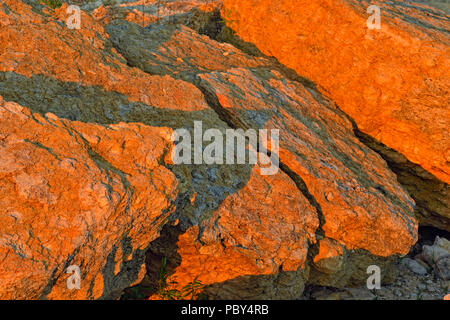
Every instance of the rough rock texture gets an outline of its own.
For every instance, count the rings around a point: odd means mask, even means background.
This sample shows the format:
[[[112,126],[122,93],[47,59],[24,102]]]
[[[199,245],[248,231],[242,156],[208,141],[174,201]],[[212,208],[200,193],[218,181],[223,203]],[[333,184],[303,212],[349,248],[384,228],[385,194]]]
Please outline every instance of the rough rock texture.
[[[179,289],[196,278],[209,287],[205,292],[209,298],[222,299],[295,299],[303,289],[309,272],[305,265],[309,244],[315,242],[315,231],[318,225],[318,220],[314,209],[296,187],[293,181],[283,173],[270,176],[261,176],[257,166],[251,172],[246,185],[237,192],[227,197],[210,216],[185,230],[171,230],[151,245],[149,252],[149,269],[154,277],[162,257],[167,257],[171,271],[170,280],[176,281]],[[171,248],[166,243],[173,243],[175,247]]]
[[[280,62],[316,83],[322,91],[334,100],[340,108],[354,120],[361,131],[384,145],[376,151],[387,154],[387,160],[394,162],[392,168],[400,173],[399,180],[417,201],[419,222],[450,231],[449,187],[450,177],[450,143],[448,130],[450,126],[449,89],[449,18],[444,12],[417,4],[400,1],[321,0],[317,1],[297,0],[271,0],[253,1],[223,0],[222,15],[228,26],[243,40],[254,44],[266,55],[276,57]],[[369,30],[366,23],[369,17],[366,11],[367,7],[374,4],[381,6],[381,29]],[[393,149],[399,154],[391,155]],[[430,189],[434,195],[429,199]]]
[[[325,236],[336,240],[350,250],[363,249],[379,256],[387,256],[397,253],[406,253],[403,249],[415,241],[415,223],[411,215],[413,205],[406,193],[398,186],[395,176],[388,170],[384,161],[375,153],[354,138],[351,123],[326,101],[316,101],[314,97],[315,92],[310,93],[304,86],[284,78],[275,71],[258,70],[254,73],[248,70],[233,69],[225,73],[200,74],[202,85],[210,92],[217,95],[219,105],[237,127],[241,123],[252,128],[280,128],[280,160],[284,169],[312,196],[323,219],[322,229]]]
[[[367,266],[374,263],[382,267],[385,280],[389,278],[391,263],[397,256],[406,254],[417,239],[417,224],[413,217],[414,202],[401,187],[383,159],[356,138],[351,121],[313,86],[271,59],[249,55],[231,45],[217,42],[169,18],[144,29],[131,22],[96,11],[82,14],[82,30],[70,30],[64,26],[66,4],[55,11],[13,0],[5,0],[0,6],[0,42],[9,44],[0,48],[0,93],[2,97],[0,125],[0,144],[6,151],[1,153],[1,203],[0,218],[11,222],[1,223],[0,246],[2,257],[0,280],[11,284],[0,291],[0,298],[117,298],[124,287],[141,280],[145,254],[148,277],[156,277],[162,257],[167,257],[169,280],[177,281],[178,288],[198,277],[208,288],[205,292],[212,298],[297,298],[307,283],[337,286],[355,285],[365,281]],[[280,168],[276,175],[264,176],[260,165],[174,165],[171,160],[171,132],[183,128],[192,133],[194,121],[202,121],[203,130],[214,128],[224,134],[229,128],[280,129]],[[82,290],[66,290],[65,266],[79,263],[82,271]],[[269,150],[269,145],[259,145],[259,151]]]
[[[421,257],[433,269],[435,274],[440,278],[444,280],[450,280],[450,241],[444,238],[436,237],[434,244],[432,246],[424,245],[423,250]]]
[[[97,32],[97,36],[90,42],[88,31],[68,31],[55,22],[48,22],[47,31],[48,42],[30,41],[45,28],[46,21],[42,15],[36,14],[28,7],[11,1],[3,12],[10,20],[2,35],[13,34],[10,48],[1,55],[0,89],[5,99],[19,103],[40,114],[51,112],[63,118],[103,124],[110,128],[109,123],[138,121],[148,125],[192,129],[193,121],[202,120],[204,129],[215,128],[225,131],[228,127],[207,104],[201,92],[192,84],[166,76],[151,76],[139,70],[126,66],[123,59],[108,48],[108,40],[100,25],[86,15],[86,20]],[[182,226],[192,226],[192,230],[203,221],[211,223],[209,241],[213,248],[219,243],[213,222],[220,218],[223,236],[229,248],[222,258],[210,263],[208,267],[221,266],[223,274],[213,274],[208,277],[211,283],[240,276],[265,274],[274,279],[279,277],[272,275],[284,267],[289,271],[294,270],[291,281],[284,283],[284,290],[293,291],[288,295],[279,293],[278,297],[293,297],[303,291],[305,267],[309,244],[314,242],[318,219],[314,209],[288,176],[282,173],[272,177],[262,178],[258,172],[258,167],[225,165],[173,166],[166,164],[173,172],[177,179],[177,190],[168,191],[167,197],[176,204],[176,210],[170,218],[166,211],[164,217],[171,221],[180,218]],[[96,294],[92,295],[89,291],[75,291],[73,298],[117,297],[122,288],[142,278],[141,273],[124,284],[111,285],[107,281],[105,293],[96,287]],[[242,215],[242,223],[265,233],[265,237],[248,239],[246,234],[239,237],[234,225],[229,222],[235,218],[225,215],[226,210]],[[64,287],[56,286],[52,294],[44,295],[31,285],[29,291],[17,288],[17,292],[25,298],[64,298],[71,294],[64,291]],[[146,244],[156,236],[161,225],[148,218],[142,225],[153,238],[132,234],[135,240]],[[96,269],[82,263],[81,268],[85,276],[82,281],[88,283],[87,279],[96,274]],[[237,289],[245,290],[245,285],[239,282],[228,285],[231,295],[238,296]],[[248,263],[235,271],[235,257],[247,257]],[[27,25],[21,20],[29,14],[40,23]],[[11,277],[12,281],[23,281],[23,274],[16,278],[13,272],[5,272],[3,277]],[[286,217],[276,215],[275,203],[286,209]],[[105,260],[97,259],[97,268],[110,268]],[[248,287],[247,291],[254,296],[263,294],[258,290]],[[121,143],[104,146],[120,152]],[[40,274],[47,284],[53,279],[51,274]],[[152,171],[136,172],[136,178],[142,178]],[[221,211],[225,217],[219,216],[218,209],[222,202],[227,203]],[[36,47],[21,47],[21,43],[29,41]],[[75,51],[80,52],[81,59],[75,59],[70,55]],[[241,200],[241,210],[232,200],[236,197]],[[100,256],[109,252],[94,246]],[[38,46],[46,55],[42,58],[36,50]],[[152,197],[144,192],[143,198],[153,201]],[[276,250],[284,244],[289,244],[288,249]],[[133,161],[134,157],[124,154],[127,161]],[[101,60],[109,58],[108,64],[100,64]],[[240,253],[245,246],[249,247],[246,253]],[[9,131],[6,120],[3,129]],[[184,277],[191,282],[191,274]],[[100,132],[104,126],[95,126]],[[142,259],[135,264],[141,267]],[[155,139],[153,134],[145,139]],[[237,192],[245,187],[246,192]],[[255,221],[261,221],[258,228]],[[207,220],[215,212],[214,218]],[[278,293],[270,293],[275,298]],[[281,293],[283,285],[278,286]],[[43,142],[44,150],[48,145]]]
[[[106,28],[116,49],[132,64],[151,74],[170,74],[196,84],[204,93],[207,99],[222,119],[235,128],[250,129],[280,129],[280,151],[281,169],[289,175],[315,208],[322,222],[320,236],[334,240],[341,250],[340,257],[347,256],[345,263],[328,272],[327,281],[334,277],[333,285],[342,285],[349,282],[360,281],[366,277],[366,267],[379,257],[387,257],[399,254],[405,254],[416,240],[416,224],[412,216],[413,202],[398,184],[395,176],[388,169],[384,161],[375,153],[364,145],[354,136],[351,122],[329,101],[313,88],[308,87],[297,81],[289,80],[282,69],[268,59],[252,57],[226,44],[218,43],[205,36],[201,36],[185,26],[170,25],[144,29],[128,22],[121,21],[109,24]],[[183,269],[197,270],[198,266],[193,264]],[[320,272],[313,280],[322,282]],[[323,259],[329,258],[325,252]]]
[[[1,180],[2,188],[9,196],[2,195],[2,225],[1,236],[2,264],[0,276],[3,283],[7,283],[0,294],[2,298],[117,298],[123,289],[142,279],[145,273],[144,256],[149,242],[155,239],[170,213],[177,194],[175,175],[161,166],[170,151],[171,130],[120,124],[122,118],[131,123],[127,116],[143,123],[142,112],[157,125],[164,126],[164,117],[178,118],[169,108],[194,111],[208,108],[200,91],[190,84],[167,77],[152,77],[141,71],[127,67],[122,58],[108,50],[103,28],[83,13],[86,28],[76,31],[70,31],[54,19],[57,15],[47,16],[18,1],[5,1],[0,8],[0,38],[9,45],[0,47],[1,93],[5,100],[17,102],[39,114],[23,116],[5,113],[0,122],[3,150],[1,154],[4,169]],[[65,269],[72,263],[80,266],[82,274],[81,290],[67,290]],[[46,119],[41,116],[49,111],[63,118],[104,124],[118,123],[107,127],[81,123]],[[162,109],[160,118],[154,116],[153,109]],[[23,148],[23,152],[14,152],[13,148]]]
[[[64,5],[55,12],[46,12],[52,16],[36,13],[28,6],[19,1],[4,1],[0,11],[0,25],[2,29],[0,36],[0,41],[9,45],[0,47],[0,72],[12,72],[28,77],[39,74],[66,83],[73,83],[86,86],[99,87],[106,91],[120,93],[127,96],[130,101],[143,103],[161,108],[183,110],[200,110],[208,106],[200,104],[203,95],[191,85],[168,77],[150,76],[140,70],[128,67],[125,60],[114,51],[102,26],[89,15],[82,11],[83,28],[79,30],[70,30],[65,26],[67,5]]]
[[[58,299],[109,298],[117,296],[125,288],[142,278],[145,272],[143,265],[144,253],[150,242],[155,239],[173,209],[173,203],[176,197],[176,180],[174,174],[160,164],[172,146],[170,141],[171,131],[167,128],[155,128],[134,124],[119,124],[106,127],[61,119],[50,113],[44,117],[14,103],[6,102],[0,98],[0,189],[2,190],[0,220],[1,229],[0,234],[0,277],[2,284],[0,295],[1,299]],[[77,265],[82,269],[80,290],[69,290],[66,286],[67,277],[66,270],[70,265]]]
[[[409,258],[406,258],[402,260],[402,264],[406,266],[409,270],[418,275],[423,275],[427,274],[427,269],[421,264],[417,261]]]
[[[93,16],[98,20],[105,24],[115,20],[124,20],[136,23],[141,27],[145,27],[151,24],[160,24],[173,23],[182,21],[191,20],[194,12],[201,12],[206,16],[208,12],[213,11],[222,0],[140,0],[136,1],[118,0],[110,4],[104,1],[103,2],[89,3],[81,6],[82,9],[92,11]]]

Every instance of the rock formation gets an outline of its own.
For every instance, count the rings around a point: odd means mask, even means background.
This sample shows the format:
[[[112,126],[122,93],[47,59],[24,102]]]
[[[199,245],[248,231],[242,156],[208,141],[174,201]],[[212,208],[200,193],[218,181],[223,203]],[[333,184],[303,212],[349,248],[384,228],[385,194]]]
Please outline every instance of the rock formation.
[[[0,262],[1,299],[116,299],[124,289],[141,282],[145,276],[156,293],[162,261],[167,261],[167,279],[177,290],[197,279],[207,286],[203,293],[211,299],[297,299],[307,284],[342,287],[359,285],[366,282],[368,265],[381,267],[384,282],[392,280],[394,273],[393,263],[416,243],[418,224],[414,216],[415,202],[411,197],[421,200],[419,209],[441,217],[445,227],[445,192],[444,165],[429,167],[424,163],[440,157],[430,153],[418,169],[406,151],[372,135],[343,101],[319,79],[278,57],[279,61],[296,70],[298,74],[268,56],[251,54],[255,51],[217,21],[216,1],[175,1],[166,5],[165,16],[144,13],[127,3],[116,6],[86,7],[82,14],[82,29],[70,29],[65,25],[67,4],[53,10],[29,1],[5,0],[0,6],[0,42],[9,45],[0,49]],[[213,129],[224,135],[230,130],[280,130],[279,169],[274,175],[263,175],[264,164],[175,164],[172,157],[176,146],[173,135],[179,128],[194,134],[194,124],[201,122],[203,131]],[[81,273],[80,290],[69,290],[67,268],[72,265],[79,266]],[[411,191],[415,180],[430,175],[436,189]],[[225,21],[234,14],[235,2],[226,0],[223,8]],[[246,39],[246,31],[237,30],[244,40],[253,41],[265,54],[266,47],[258,38]],[[247,147],[262,152],[271,149],[273,142]],[[445,133],[445,120],[430,129]],[[433,92],[428,101],[442,102],[442,96]],[[446,137],[430,136],[429,141],[444,143]],[[355,93],[351,92],[350,105],[361,102]],[[403,167],[399,162],[401,152],[407,158]],[[382,121],[388,121],[389,112],[382,112]],[[383,137],[393,130],[388,122]],[[297,74],[309,76],[320,87]],[[363,118],[367,121],[373,110]]]
[[[100,125],[68,121],[48,112],[44,117],[12,102],[0,100],[1,138],[0,170],[2,197],[0,257],[2,262],[0,273],[2,288],[0,292],[2,299],[113,298],[132,283],[141,279],[145,273],[143,266],[145,251],[149,243],[158,236],[158,232],[174,209],[173,204],[176,197],[176,178],[163,164],[165,154],[170,153],[170,130],[166,128],[155,128],[134,124],[121,123],[105,127]],[[72,265],[81,267],[83,286],[78,290],[67,290],[65,270]]]
[[[151,74],[170,74],[196,84],[204,93],[212,108],[233,128],[280,129],[280,153],[281,169],[289,175],[314,207],[322,223],[319,233],[326,239],[322,248],[323,260],[333,257],[324,252],[325,244],[333,245],[342,251],[340,256],[356,254],[357,263],[350,258],[348,265],[343,263],[325,273],[333,275],[337,284],[360,280],[366,276],[348,271],[361,263],[357,250],[364,250],[375,256],[385,257],[397,254],[406,254],[405,249],[415,242],[415,224],[410,216],[413,203],[397,183],[395,176],[390,173],[382,159],[358,140],[353,133],[352,125],[334,105],[325,99],[313,88],[306,87],[301,83],[287,79],[278,66],[263,58],[253,58],[227,44],[222,44],[200,35],[183,26],[169,26],[145,30],[132,23],[120,21],[111,24],[106,28],[116,49],[123,54],[129,63]],[[188,269],[195,275],[197,266],[203,269],[206,264],[184,266],[182,274]],[[370,260],[361,254],[366,265]],[[210,283],[200,276],[202,282]],[[338,272],[346,273],[337,277]],[[322,283],[320,274],[317,281]],[[212,274],[208,272],[207,277],[211,278]],[[354,276],[360,279],[348,279]]]
[[[390,163],[391,167],[399,176],[399,181],[405,186],[416,201],[418,218],[421,223],[450,231],[450,143],[448,131],[450,123],[449,86],[449,18],[444,12],[417,4],[400,1],[372,1],[346,0],[331,1],[275,0],[251,1],[223,0],[222,14],[228,26],[244,41],[252,43],[266,55],[275,57],[283,64],[311,80],[347,114],[354,120],[364,139]],[[371,4],[381,8],[381,29],[371,29],[366,25],[370,15],[366,11]]]

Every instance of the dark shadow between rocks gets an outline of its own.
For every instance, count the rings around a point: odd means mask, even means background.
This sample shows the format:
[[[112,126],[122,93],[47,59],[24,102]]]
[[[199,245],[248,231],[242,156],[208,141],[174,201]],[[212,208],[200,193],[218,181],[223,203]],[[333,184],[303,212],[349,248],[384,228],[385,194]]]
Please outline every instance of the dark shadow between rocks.
[[[280,269],[278,273],[255,275],[244,275],[221,282],[210,284],[204,288],[199,296],[200,299],[219,300],[259,300],[282,299],[301,299],[304,288],[326,285],[334,288],[353,287],[358,287],[366,284],[366,279],[371,275],[367,273],[367,268],[374,265],[380,267],[381,284],[391,284],[397,278],[396,257],[387,258],[374,256],[362,250],[348,251],[343,258],[348,261],[343,268],[333,273],[325,274],[307,263],[303,268],[295,271],[284,271]],[[163,258],[167,259],[166,269],[167,275],[172,275],[177,267],[181,264],[181,257],[177,252],[178,248],[176,244],[178,238],[183,232],[179,227],[165,226],[160,237],[151,244],[151,249],[147,253],[147,266],[148,270],[147,277],[141,285],[145,296],[150,296],[157,293],[158,287],[158,273],[161,267],[161,262]]]
[[[376,152],[386,161],[389,167],[397,176],[398,182],[407,190],[409,194],[416,202],[415,213],[417,219],[422,227],[429,226],[437,228],[448,232],[450,229],[450,185],[440,180],[435,176],[418,165],[413,163],[400,153],[390,148],[359,130],[353,120],[355,134],[363,143]]]
[[[112,252],[107,256],[107,261],[102,273],[104,280],[104,292],[108,292],[108,294],[103,294],[98,300],[113,300],[120,296],[125,288],[129,287],[130,283],[135,283],[138,279],[142,264],[144,263],[146,250],[139,250],[132,251],[131,242],[131,238],[124,238],[118,246],[114,246]],[[123,260],[118,273],[115,273],[116,262],[115,261],[116,253],[120,246],[122,249]],[[89,289],[89,293],[92,294],[94,283],[93,281]],[[132,254],[132,259],[126,261],[125,256]]]

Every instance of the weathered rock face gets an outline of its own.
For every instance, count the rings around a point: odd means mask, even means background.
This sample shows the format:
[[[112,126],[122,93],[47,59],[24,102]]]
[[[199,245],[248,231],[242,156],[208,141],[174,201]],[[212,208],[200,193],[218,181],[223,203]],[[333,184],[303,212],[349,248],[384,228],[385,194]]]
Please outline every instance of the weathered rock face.
[[[106,28],[117,50],[123,54],[130,64],[152,74],[170,74],[196,84],[206,96],[210,104],[223,119],[234,128],[280,129],[280,153],[281,169],[289,175],[314,207],[323,223],[319,232],[330,243],[332,238],[341,251],[340,255],[342,259],[348,254],[353,257],[329,272],[333,274],[340,271],[354,269],[356,265],[369,265],[375,257],[388,257],[397,254],[406,254],[410,245],[415,242],[416,224],[412,217],[413,203],[396,181],[396,177],[388,169],[384,161],[354,136],[352,124],[336,107],[313,88],[307,87],[297,81],[288,80],[277,65],[264,58],[251,57],[227,44],[220,44],[183,26],[166,26],[144,29],[128,22],[121,21],[111,24]],[[197,267],[203,268],[206,264],[190,261],[188,265],[181,254],[181,272],[176,271],[177,279],[189,269],[193,273],[203,274]],[[346,272],[345,276],[339,277],[335,285],[360,280],[366,276],[366,269],[362,273]],[[178,255],[189,241],[180,239]],[[202,249],[196,253],[189,256],[201,255]],[[190,241],[198,237],[192,236]]]
[[[233,69],[226,73],[201,74],[200,77],[205,90],[217,95],[219,105],[237,127],[241,122],[252,128],[280,128],[280,161],[285,171],[314,198],[314,202],[323,219],[322,229],[326,237],[335,239],[350,250],[363,249],[379,256],[387,256],[397,253],[407,253],[402,249],[414,242],[415,223],[411,215],[413,205],[406,193],[398,186],[394,175],[390,173],[382,159],[358,141],[353,135],[351,123],[326,101],[316,101],[306,88],[299,84],[284,78],[275,71],[260,70],[253,72],[246,70]]]
[[[315,231],[319,223],[314,209],[296,187],[293,181],[285,174],[281,172],[272,176],[261,176],[259,167],[254,167],[244,187],[224,199],[208,218],[199,221],[193,225],[180,223],[179,228],[166,230],[161,237],[150,246],[148,263],[154,277],[160,267],[161,257],[168,257],[170,276],[169,281],[176,281],[179,289],[196,278],[209,287],[205,291],[209,298],[218,299],[294,299],[304,288],[308,275],[308,269],[306,263],[309,245],[315,242]],[[195,201],[185,206],[191,206],[196,210],[202,205]]]
[[[42,32],[40,25],[21,26],[21,33],[15,34],[11,49],[3,55],[0,90],[6,99],[20,103],[30,108],[36,117],[52,112],[60,117],[84,122],[73,122],[82,127],[91,126],[101,131],[103,126],[82,123],[91,122],[102,124],[139,121],[143,124],[192,129],[193,121],[202,121],[204,129],[215,128],[224,131],[229,128],[207,104],[201,92],[192,84],[166,76],[151,76],[139,70],[126,67],[122,58],[111,50],[112,63],[99,67],[98,62],[110,53],[104,51],[108,44],[107,36],[96,22],[86,16],[87,21],[97,29],[98,35],[104,35],[95,40],[103,43],[97,47],[91,46],[82,33],[73,38],[67,47],[63,37],[57,34],[68,32],[58,25],[46,35],[58,43],[40,48],[50,57],[56,57],[59,52],[61,58],[52,60],[52,69],[42,65],[34,48],[20,48],[19,44],[33,37],[33,32]],[[243,209],[235,209],[242,217],[242,223],[253,229],[256,220],[261,220],[259,229],[265,232],[266,238],[250,240],[245,236],[237,237],[236,226],[224,217],[221,237],[230,238],[233,233],[237,240],[224,242],[229,248],[222,256],[215,254],[215,261],[210,263],[210,267],[222,265],[223,274],[214,274],[203,281],[210,283],[232,279],[238,276],[267,274],[272,279],[284,263],[285,268],[295,271],[292,278],[298,284],[284,283],[284,289],[292,291],[290,297],[303,291],[307,255],[309,244],[315,241],[315,231],[318,225],[317,214],[289,177],[281,173],[269,179],[260,176],[258,167],[217,165],[183,166],[171,166],[166,164],[177,178],[177,190],[167,189],[166,201],[176,204],[176,211],[169,217],[171,211],[161,209],[161,220],[148,218],[143,224],[136,217],[137,228],[146,228],[141,237],[132,232],[129,236],[139,241],[141,250],[156,237],[163,223],[180,219],[180,224],[194,230],[215,212],[214,220],[206,220],[205,225],[219,218],[217,211],[222,202],[245,187],[247,191],[241,194]],[[88,264],[80,262],[82,271],[82,283],[88,285],[87,291],[65,292],[65,278],[60,276],[58,285],[49,285],[50,294],[42,294],[39,288],[30,287],[29,291],[16,287],[17,292],[24,298],[82,298],[117,297],[122,288],[142,279],[142,273],[135,275],[131,274],[120,284],[114,285],[114,280],[108,281],[97,278],[95,295],[91,293],[90,277],[95,276],[98,272]],[[18,19],[27,14],[35,14],[26,6],[17,6],[6,14]],[[126,161],[137,161],[136,166],[143,171],[136,172],[136,179],[142,179],[152,172],[125,152]],[[121,142],[114,143],[105,138],[101,140],[107,153],[121,151]],[[97,263],[96,267],[105,269],[109,272],[120,272],[120,268],[113,264],[113,271],[109,262],[93,256]],[[20,68],[24,63],[17,64],[10,57],[15,55],[14,50],[25,51],[24,60],[28,61],[28,68]],[[70,60],[70,55],[65,52],[73,47],[80,51],[85,60]],[[280,217],[275,214],[275,208],[267,209],[275,203],[279,203],[281,210],[287,209],[288,217]],[[17,277],[8,269],[3,275],[10,278],[11,283],[23,281],[23,273]],[[237,296],[237,289],[244,290],[245,286],[238,282],[233,285],[228,285],[231,295]],[[211,231],[209,243],[211,247],[217,246],[219,239],[216,231]],[[45,284],[55,281],[52,272],[46,274],[39,272]],[[107,249],[92,244],[93,249],[98,250],[98,256],[110,256]],[[96,129],[90,129],[88,137],[84,139],[98,143]],[[237,257],[246,258],[248,262],[236,270],[235,261]],[[141,196],[148,201],[163,201],[144,191]],[[133,151],[138,152],[142,137],[137,136]],[[142,266],[142,255],[138,255],[134,268]],[[18,26],[14,24],[8,26],[7,32],[14,32]],[[8,118],[3,127],[6,133],[10,131]],[[108,232],[102,241],[115,243],[114,238],[108,239]],[[165,163],[162,159],[157,157],[157,149],[154,156],[157,163]],[[155,139],[155,134],[149,135],[142,142]],[[254,289],[248,293],[254,296],[262,293]],[[248,253],[240,253],[245,245],[249,246]],[[43,148],[56,149],[43,141]],[[286,244],[290,247],[285,250],[275,250]],[[161,148],[161,153],[168,155],[168,148]],[[185,274],[186,281],[192,281],[191,274]],[[146,146],[145,151],[155,147],[154,143]],[[121,252],[115,260],[120,265]],[[112,169],[125,170],[112,164]],[[167,185],[171,187],[171,180],[167,177]],[[125,227],[118,227],[127,235]],[[123,81],[129,75],[131,82]],[[172,132],[168,129],[161,129],[165,133]],[[72,66],[68,69],[64,68],[66,63]],[[264,217],[258,210],[265,210]],[[72,122],[64,120],[65,126]],[[34,19],[41,19],[36,13]],[[38,59],[35,66],[32,59]],[[80,213],[81,224],[84,216]],[[154,211],[160,208],[155,204]],[[199,268],[192,271],[200,273]],[[256,198],[262,203],[257,205]],[[252,181],[249,187],[246,181]],[[118,125],[107,125],[113,128]]]
[[[355,138],[352,124],[336,106],[313,87],[268,58],[250,56],[230,45],[217,42],[169,19],[145,28],[98,11],[92,15],[82,12],[82,30],[69,30],[64,25],[66,5],[55,11],[32,7],[19,1],[7,0],[0,7],[0,40],[9,46],[0,48],[0,144],[0,172],[1,196],[0,226],[1,282],[9,284],[0,293],[1,298],[117,298],[123,288],[142,280],[145,254],[148,276],[156,276],[162,257],[168,258],[169,280],[176,280],[179,288],[197,278],[209,286],[206,292],[211,298],[298,298],[307,282],[341,287],[366,280],[368,264],[377,264],[388,274],[390,261],[399,255],[406,254],[417,239],[417,224],[412,216],[414,204],[381,157]],[[274,175],[261,175],[262,165],[176,165],[171,161],[172,131],[183,128],[193,133],[194,121],[202,121],[203,130],[214,128],[223,133],[232,128],[280,129],[280,170]],[[66,287],[66,267],[71,264],[80,265],[82,289],[70,291]],[[259,145],[260,150],[269,149],[269,145]]]
[[[416,4],[400,1],[371,1],[347,0],[331,1],[273,0],[251,1],[223,0],[222,15],[228,26],[234,30],[237,36],[256,45],[264,54],[275,57],[283,64],[295,70],[321,87],[321,91],[333,99],[341,109],[353,119],[362,132],[382,143],[377,150],[383,154],[399,174],[399,180],[417,201],[418,207],[417,213],[421,223],[450,231],[449,191],[450,173],[450,143],[448,130],[450,126],[449,89],[449,42],[448,17],[442,12]],[[381,8],[381,29],[369,30],[366,23],[370,15],[366,13],[367,6],[376,4]],[[430,188],[433,194],[430,199]]]
[[[45,117],[31,113],[28,109],[0,99],[0,188],[2,192],[0,222],[0,258],[2,262],[0,269],[1,288],[0,295],[1,299],[36,299],[41,298],[58,299],[109,298],[117,296],[123,289],[140,280],[146,272],[143,266],[144,253],[150,242],[155,239],[173,209],[173,204],[176,197],[176,178],[170,171],[160,164],[171,147],[171,131],[167,128],[154,128],[136,124],[119,124],[106,127],[61,119],[49,112]],[[79,266],[81,270],[81,290],[68,290],[66,283],[69,276],[65,270],[71,265]]]
[[[28,77],[35,75],[40,75],[66,83],[73,83],[84,86],[99,87],[108,92],[116,92],[127,96],[131,102],[141,102],[151,106],[167,109],[190,110],[200,110],[208,106],[200,104],[203,95],[194,86],[168,77],[150,76],[140,70],[128,67],[125,60],[114,51],[102,26],[89,15],[82,11],[81,20],[84,26],[79,30],[72,30],[65,27],[67,5],[66,4],[54,12],[46,12],[53,15],[48,17],[43,14],[37,14],[28,6],[19,1],[5,1],[0,9],[1,26],[0,41],[9,45],[0,47],[0,72],[12,72]]]

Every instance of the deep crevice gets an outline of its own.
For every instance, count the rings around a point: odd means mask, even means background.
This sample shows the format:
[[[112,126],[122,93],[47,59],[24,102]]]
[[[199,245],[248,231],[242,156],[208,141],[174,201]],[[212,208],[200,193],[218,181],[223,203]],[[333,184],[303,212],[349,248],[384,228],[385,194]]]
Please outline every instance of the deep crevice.
[[[355,136],[364,144],[369,148],[381,156],[386,162],[391,170],[396,174],[398,182],[406,189],[408,194],[416,201],[415,214],[421,226],[431,226],[443,230],[450,230],[450,213],[449,209],[450,189],[450,185],[440,180],[431,173],[422,168],[421,166],[413,163],[400,153],[388,147],[374,138],[360,131],[354,121],[351,119],[353,125]]]

